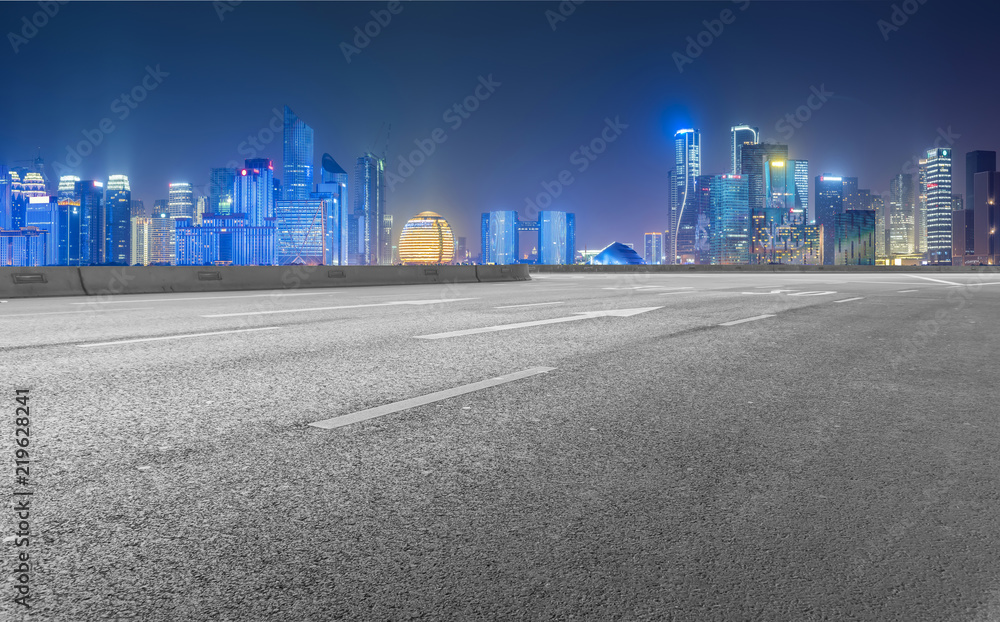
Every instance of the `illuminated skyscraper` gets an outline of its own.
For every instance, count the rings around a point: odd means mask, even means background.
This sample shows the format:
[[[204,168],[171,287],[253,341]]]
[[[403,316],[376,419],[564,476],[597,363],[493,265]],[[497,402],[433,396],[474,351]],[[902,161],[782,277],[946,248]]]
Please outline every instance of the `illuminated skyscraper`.
[[[926,179],[927,175],[927,159],[919,159],[918,164],[915,192],[914,215],[914,254],[925,254],[927,250],[927,183]]]
[[[816,223],[823,226],[824,240],[824,250],[823,265],[834,265],[835,242],[835,219],[836,215],[843,213],[843,178],[839,176],[822,175],[816,177],[814,185],[815,191],[815,199]]]
[[[710,211],[712,219],[710,249],[710,260],[713,265],[738,265],[750,263],[751,227],[748,193],[748,178],[744,175],[716,175],[711,178]]]
[[[283,153],[283,192],[282,197],[286,200],[308,200],[313,189],[314,135],[313,129],[296,116],[292,110],[286,105],[284,109]]]
[[[232,213],[234,197],[235,180],[238,172],[236,168],[223,168],[211,168],[209,189],[208,212],[215,214],[227,214]]]
[[[85,180],[76,183],[76,192],[79,197],[81,218],[80,237],[80,252],[79,265],[98,265],[106,263],[106,251],[107,219],[103,204],[104,194],[104,183],[94,180]]]
[[[809,176],[808,160],[788,160],[788,165],[794,180],[795,190],[795,200],[794,209],[796,213],[801,214],[806,222],[813,220],[814,216],[810,215],[809,206],[809,194],[808,190]]]
[[[804,228],[807,223],[802,207],[802,200],[798,195],[798,187],[794,176],[795,172],[789,161],[769,158],[763,163],[765,200],[764,208],[751,211],[752,232],[751,236],[751,263],[799,263],[805,238]]]
[[[656,232],[648,232],[644,234],[644,254],[643,258],[646,264],[651,265],[663,264],[663,234]]]
[[[354,215],[359,218],[359,237],[363,244],[359,251],[362,265],[379,265],[384,258],[386,263],[391,263],[391,258],[382,257],[383,247],[381,238],[383,234],[383,217],[385,213],[385,193],[384,160],[368,152],[357,159],[355,171],[354,202]]]
[[[8,171],[5,165],[0,164],[0,229],[9,230],[11,225],[10,221],[11,217],[10,211],[11,207],[11,179]]]
[[[558,211],[546,211],[539,212],[538,246],[539,252],[539,263],[545,265],[570,265],[574,263],[575,255],[575,242],[571,225],[575,220],[575,214]]]
[[[748,184],[748,198],[751,211],[763,209],[765,205],[764,176],[764,163],[769,160],[788,161],[788,146],[780,144],[761,143],[750,145],[744,145],[741,151],[741,175],[747,176]]]
[[[236,179],[233,208],[233,214],[246,214],[249,226],[265,226],[273,223],[274,212],[273,177],[273,163],[267,159],[247,159],[245,163],[245,167],[239,171],[239,175]]]
[[[758,128],[745,125],[731,126],[731,174],[737,175],[741,174],[742,156],[742,148],[744,144],[756,144],[759,140],[759,133]]]
[[[192,187],[190,183],[184,182],[169,183],[168,194],[167,212],[174,218],[193,218],[195,214],[195,207]]]
[[[834,239],[836,244],[833,250],[834,260],[834,265],[875,265],[875,241],[876,219],[874,210],[847,210],[834,216],[835,230]]]
[[[132,204],[130,186],[128,177],[123,175],[110,175],[105,191],[105,217],[106,223],[104,263],[115,265],[130,265],[131,257],[131,218]]]
[[[482,224],[483,234],[482,263],[500,265],[515,264],[519,262],[519,240],[518,219],[516,211],[493,211],[482,215]]]
[[[382,229],[380,239],[381,247],[379,263],[382,265],[388,265],[392,264],[392,250],[393,228],[393,216],[388,214],[383,214],[382,221]]]
[[[889,229],[887,225],[890,221],[887,211],[884,197],[879,195],[871,195],[871,205],[876,217],[875,250],[877,260],[883,260],[888,257],[889,241]]]
[[[694,208],[697,183],[697,179],[701,174],[700,131],[693,129],[681,129],[675,135],[675,175],[673,191],[674,198],[671,207],[671,227],[677,256],[693,254],[695,250],[698,211]]]
[[[145,209],[143,200],[132,199],[131,204],[130,213],[131,217],[146,217]]]
[[[326,245],[339,240],[338,231],[327,231],[328,226],[336,227],[339,220],[340,203],[332,195],[327,198],[312,198],[304,200],[279,200],[276,205],[277,249],[277,261],[279,265],[329,265],[338,263],[332,260],[340,248],[328,249]]]
[[[176,265],[175,232],[175,222],[167,211],[154,214],[149,225],[148,242],[148,257],[149,265]]]
[[[948,148],[936,148],[927,151],[926,185],[927,197],[927,254],[928,264],[951,265],[952,243],[952,150]]]
[[[152,219],[144,216],[133,216],[131,219],[131,250],[130,265],[134,265],[144,266],[150,263],[149,253],[150,243],[150,232]]]
[[[328,210],[325,230],[326,242],[326,258],[324,263],[328,265],[349,265],[350,203],[348,189],[348,173],[328,154],[324,154],[322,159],[321,174],[321,182],[313,196],[317,198],[324,198],[333,202]],[[357,230],[354,237],[357,238]]]
[[[42,236],[45,249],[43,262],[39,265],[59,266],[59,251],[60,229],[59,206],[55,197],[41,196],[43,197],[31,197],[27,206],[25,222],[25,227],[33,227],[39,231]]]
[[[974,174],[974,197],[972,206],[973,252],[967,259],[977,262],[982,265],[998,265],[1000,257],[1000,244],[998,244],[997,227],[1000,222],[1000,179],[1000,173],[989,171],[985,171]]]
[[[914,251],[914,214],[913,175],[901,172],[890,180],[890,203],[888,209],[889,218],[887,223],[889,243],[888,255],[912,255]]]
[[[975,150],[966,153],[966,164],[965,168],[966,180],[965,194],[966,210],[972,211],[966,225],[974,231],[977,229],[975,205],[975,188],[974,181],[976,173],[996,171],[996,151]],[[969,246],[970,254],[975,254],[975,243]]]

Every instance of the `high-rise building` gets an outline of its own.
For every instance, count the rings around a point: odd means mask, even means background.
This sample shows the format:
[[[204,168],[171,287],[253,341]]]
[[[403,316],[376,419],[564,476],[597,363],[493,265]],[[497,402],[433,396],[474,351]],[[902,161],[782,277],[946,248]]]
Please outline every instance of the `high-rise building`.
[[[788,165],[791,169],[795,187],[795,202],[794,209],[795,213],[799,214],[807,223],[815,218],[810,215],[809,204],[810,206],[808,189],[809,179],[809,168],[807,160],[788,160]]]
[[[460,236],[457,240],[456,262],[460,263],[464,263],[468,261],[467,238]],[[396,263],[395,258],[393,263]]]
[[[655,232],[648,232],[644,234],[644,254],[643,258],[647,265],[657,265],[663,263],[663,234]]]
[[[244,168],[240,170],[234,186],[234,194],[233,213],[246,215],[249,226],[259,227],[273,224],[274,212],[273,171],[273,163],[268,159],[246,159]]]
[[[948,148],[936,148],[927,151],[926,179],[927,207],[926,227],[927,231],[927,260],[930,265],[952,265],[952,150]]]
[[[379,257],[379,265],[392,265],[392,259],[393,222],[393,216],[388,214],[383,214],[382,221],[382,228],[380,237],[381,249]]]
[[[876,216],[875,251],[877,260],[882,260],[887,259],[890,247],[889,240],[889,230],[888,225],[890,219],[887,213],[885,201],[883,197],[879,195],[871,195],[871,205]]]
[[[795,171],[788,161],[768,158],[763,166],[765,199],[764,207],[751,212],[751,263],[797,263],[802,253],[802,246],[805,240],[802,228],[807,224],[794,175]]]
[[[741,174],[742,154],[742,148],[744,144],[756,144],[759,140],[759,133],[758,128],[745,125],[731,126],[731,174],[737,175]]]
[[[996,229],[1000,219],[1000,172],[985,171],[974,174],[974,200],[971,210],[973,214],[972,222],[974,243],[972,257],[967,256],[967,261],[984,265],[999,265],[1000,246],[997,242]]]
[[[547,211],[540,211],[538,222],[539,226],[538,241],[539,256],[538,263],[545,265],[572,265],[575,257],[575,249],[570,232],[569,222],[575,218],[574,214],[558,211]]]
[[[131,219],[131,230],[130,234],[131,244],[131,250],[130,265],[137,266],[144,266],[150,263],[149,251],[150,247],[150,232],[152,219],[144,216],[133,216]]]
[[[220,241],[220,231],[217,227],[195,226],[193,218],[175,218],[175,263],[179,266],[197,266],[216,265],[219,259]]]
[[[292,110],[286,105],[284,109],[283,153],[283,190],[282,197],[286,200],[308,200],[313,189],[314,137],[313,129],[296,116]]]
[[[822,175],[816,177],[814,182],[815,196],[816,223],[823,226],[824,232],[824,252],[823,265],[834,265],[835,235],[835,218],[837,214],[843,213],[843,193],[844,189],[843,178],[839,176]]]
[[[131,218],[132,204],[130,186],[128,177],[124,175],[110,175],[105,190],[105,202],[106,222],[104,263],[114,265],[130,265],[131,255]]]
[[[519,240],[518,219],[516,211],[493,211],[483,215],[483,236],[482,263],[500,265],[515,264],[519,262]]]
[[[154,201],[152,215],[164,213],[169,213],[168,204],[168,200],[164,199],[158,199]]]
[[[146,216],[144,204],[143,200],[132,199],[130,209],[130,217],[144,217]]]
[[[221,168],[212,168],[210,174],[208,205],[208,212],[214,214],[231,214],[234,199],[235,185],[238,169],[223,167]]]
[[[748,181],[748,198],[751,211],[763,209],[765,205],[764,176],[764,163],[769,160],[788,161],[788,146],[780,144],[761,143],[750,145],[744,145],[741,151],[741,174],[746,176]]]
[[[8,215],[9,229],[15,231],[24,226],[25,218],[25,213],[28,201],[28,197],[25,196],[21,175],[26,173],[23,169],[10,171],[9,175],[10,183],[10,197]]]
[[[44,261],[39,265],[46,265],[50,266],[59,265],[59,250],[60,230],[59,206],[56,197],[31,197],[26,209],[25,226],[39,231],[44,245]]]
[[[167,210],[152,215],[148,233],[148,265],[176,265],[176,253],[175,242],[176,236],[174,219]]]
[[[966,165],[965,170],[966,178],[965,191],[966,209],[974,212],[970,216],[975,219],[975,175],[981,172],[994,172],[997,170],[996,163],[996,151],[976,150],[966,153]],[[976,228],[975,220],[971,220],[968,224],[974,231]]]
[[[11,219],[11,178],[6,166],[0,163],[0,229],[9,230],[11,225],[10,221]]]
[[[335,197],[332,191],[322,198],[316,197],[319,193],[312,193],[314,198],[303,200],[279,200],[276,205],[277,249],[277,261],[279,265],[338,265],[340,261],[340,240],[341,206],[339,202],[339,196]]]
[[[890,180],[890,203],[888,207],[888,214],[889,218],[887,223],[889,243],[888,255],[912,255],[914,251],[914,218],[913,175],[901,172]]]
[[[669,265],[677,264],[678,259],[678,255],[673,232],[673,224],[676,219],[677,211],[678,207],[675,203],[676,169],[671,169],[667,174],[667,186],[668,190],[667,197],[667,225],[664,234],[664,247],[665,263]]]
[[[370,152],[357,159],[355,171],[354,202],[354,214],[359,217],[359,236],[363,244],[359,251],[363,265],[377,265],[381,263],[383,248],[381,237],[383,233],[383,217],[385,213],[385,182],[384,171],[385,161]]]
[[[712,233],[710,245],[710,262],[716,265],[740,265],[750,263],[751,227],[748,193],[748,178],[744,175],[716,175],[711,179],[710,210],[712,221],[711,229]]]
[[[351,215],[348,188],[348,174],[328,153],[322,156],[321,175],[321,182],[312,196],[332,201],[328,215],[325,230],[327,255],[324,263],[328,265],[347,265],[351,263],[349,239]],[[355,226],[355,244],[357,240],[357,231]]]
[[[80,201],[80,210],[82,222],[80,238],[80,265],[98,265],[106,263],[106,251],[107,219],[103,204],[104,194],[104,183],[94,180],[85,180],[76,183],[76,191]]]
[[[701,162],[700,131],[693,129],[682,129],[675,133],[675,184],[673,188],[674,196],[672,203],[671,224],[675,250],[677,255],[694,254],[695,250],[697,224],[699,215],[695,205],[697,179],[701,174]]]
[[[45,261],[45,255],[44,238],[42,232],[34,228],[21,228],[17,230],[0,230],[0,266],[9,267],[42,266]]]
[[[195,207],[193,195],[193,190],[191,184],[187,182],[175,182],[169,184],[168,195],[167,212],[174,218],[193,218],[195,213]]]
[[[80,210],[80,198],[75,185],[81,180],[75,176],[61,176],[57,189],[57,199],[59,207],[59,260],[58,265],[74,265],[79,266],[82,253],[81,243],[85,240],[85,232],[81,230],[84,224]]]
[[[834,216],[835,229],[833,254],[834,258],[834,265],[875,265],[875,231],[876,220],[874,210],[847,210]]]

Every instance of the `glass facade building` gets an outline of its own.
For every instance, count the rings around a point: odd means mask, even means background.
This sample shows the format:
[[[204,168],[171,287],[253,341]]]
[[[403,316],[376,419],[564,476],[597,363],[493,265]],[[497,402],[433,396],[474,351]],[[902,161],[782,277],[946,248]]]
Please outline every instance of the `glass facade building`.
[[[106,223],[104,263],[112,265],[130,265],[131,255],[131,220],[132,204],[130,186],[128,177],[123,175],[110,175],[105,190],[105,201]]]
[[[654,232],[648,232],[644,234],[644,254],[643,258],[646,264],[653,265],[658,265],[663,263],[663,237],[662,233]]]
[[[574,263],[575,249],[570,245],[571,241],[569,233],[569,220],[574,218],[574,215],[559,211],[540,211],[539,216],[539,240],[538,244],[539,256],[538,263],[546,265],[570,265]]]
[[[915,252],[914,233],[915,229],[914,216],[913,175],[901,172],[890,180],[890,203],[888,209],[888,220],[887,224],[889,244],[889,255],[910,255]]]
[[[697,201],[696,196],[697,179],[701,174],[700,131],[693,129],[682,129],[675,133],[675,163],[670,216],[670,228],[673,239],[673,246],[676,256],[693,255],[695,251],[696,235],[699,213],[696,207]]]
[[[930,265],[952,265],[952,150],[948,148],[939,148],[927,151],[926,173],[927,213],[927,260]]]
[[[835,226],[834,243],[834,265],[875,265],[875,249],[876,218],[874,210],[848,210],[836,215],[834,219]]]
[[[150,243],[150,230],[153,219],[142,216],[134,216],[131,220],[131,248],[130,265],[137,266],[144,266],[150,263],[149,253]]]
[[[835,216],[843,212],[843,195],[844,187],[843,178],[839,176],[822,175],[815,178],[815,203],[816,223],[824,227],[824,246],[825,252],[824,265],[834,265],[834,250]]]
[[[312,128],[306,124],[286,105],[284,109],[283,154],[283,190],[281,198],[288,200],[308,200],[313,189],[314,133]]]
[[[193,195],[193,190],[191,184],[186,182],[169,183],[168,191],[167,212],[174,218],[193,218],[195,215],[195,207]]]
[[[385,185],[384,160],[369,153],[358,158],[355,167],[354,206],[354,215],[358,217],[359,233],[359,241],[363,242],[358,250],[361,265],[386,265],[391,263],[391,256],[384,257],[385,249],[382,243],[383,229],[383,217],[385,213]]]
[[[227,214],[232,213],[234,198],[235,184],[238,168],[212,168],[210,174],[209,192],[207,212],[215,214]]]
[[[710,212],[712,219],[712,234],[710,246],[710,263],[718,265],[737,265],[750,263],[750,251],[751,241],[748,178],[743,175],[717,175],[712,177],[710,196]]]
[[[277,250],[277,265],[338,265],[340,261],[333,261],[340,255],[341,222],[340,217],[341,205],[331,192],[329,198],[312,198],[304,200],[279,200],[276,206]]]
[[[40,265],[54,266],[59,264],[59,225],[60,221],[59,214],[59,206],[55,197],[46,197],[30,197],[26,212],[26,227],[33,227],[41,233],[45,248],[43,261]]]
[[[234,185],[234,195],[233,214],[245,214],[250,226],[263,226],[274,218],[273,163],[268,159],[247,159],[245,163],[245,168],[241,169]]]
[[[744,144],[756,144],[759,140],[759,133],[758,128],[745,125],[731,126],[731,168],[730,173],[734,175],[741,175],[742,153],[742,148]]]
[[[102,182],[90,180],[76,182],[76,192],[80,202],[79,206],[81,223],[80,230],[80,246],[79,265],[99,265],[106,262],[106,245],[107,221],[103,203],[104,195],[104,186]]]
[[[15,231],[0,229],[0,266],[7,267],[17,267],[40,266],[45,265],[45,241],[43,233],[34,228],[23,228]]]

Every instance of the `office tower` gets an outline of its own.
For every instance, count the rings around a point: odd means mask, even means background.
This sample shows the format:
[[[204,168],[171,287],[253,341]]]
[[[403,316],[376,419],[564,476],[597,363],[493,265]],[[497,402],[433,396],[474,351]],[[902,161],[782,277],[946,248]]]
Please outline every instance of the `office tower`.
[[[276,178],[272,178],[272,186],[273,200],[275,203],[279,200],[283,200],[283,192],[282,187],[281,180]]]
[[[822,175],[816,177],[814,182],[815,198],[816,223],[823,226],[824,232],[824,252],[823,265],[834,265],[835,216],[843,212],[843,178],[838,176]]]
[[[575,240],[575,213],[567,213],[566,219],[567,235],[567,264],[571,265],[575,264],[577,250]]]
[[[174,218],[175,228],[175,265],[182,266],[200,266],[215,265],[219,259],[220,242],[219,237],[221,229],[214,227],[198,226],[194,224],[194,218]]]
[[[875,241],[876,257],[879,261],[888,257],[889,243],[889,229],[888,225],[890,221],[886,210],[886,206],[884,198],[878,195],[871,195],[871,202],[872,208],[876,215],[876,237]]]
[[[368,152],[357,159],[355,171],[354,202],[354,214],[359,217],[359,237],[363,243],[359,249],[363,265],[379,265],[382,253],[383,217],[385,213],[385,195],[384,160]]]
[[[809,169],[807,160],[787,160],[794,181],[795,191],[795,197],[794,212],[800,215],[805,222],[809,222],[815,218],[809,214],[809,193],[808,189],[809,177]]]
[[[174,218],[194,218],[195,208],[192,185],[190,183],[184,182],[175,182],[169,184],[168,193],[167,212]]]
[[[131,220],[132,204],[130,186],[128,177],[123,175],[110,175],[106,186],[104,202],[105,208],[105,220],[106,224],[105,239],[104,263],[112,265],[129,265],[131,258]]]
[[[769,159],[764,162],[763,171],[764,207],[751,212],[751,263],[798,263],[801,256],[804,242],[803,231],[806,221],[794,176],[795,171],[788,161],[776,159]]]
[[[321,175],[321,182],[312,196],[316,198],[324,198],[332,202],[327,213],[327,221],[325,229],[326,245],[326,258],[324,263],[328,265],[348,265],[350,261],[350,248],[349,239],[351,227],[350,201],[348,191],[348,174],[328,153],[322,156]],[[357,238],[357,231],[355,226],[355,243]]]
[[[130,217],[146,217],[144,203],[142,200],[132,199],[130,209]]]
[[[966,165],[965,169],[966,179],[965,191],[966,209],[973,211],[972,218],[975,218],[975,203],[974,199],[975,195],[975,187],[974,183],[975,175],[981,172],[994,172],[997,170],[996,165],[996,151],[977,150],[966,153]],[[976,227],[974,220],[970,224],[974,230]]]
[[[675,176],[673,190],[674,199],[672,205],[674,212],[672,220],[674,247],[678,256],[695,253],[696,233],[698,214],[694,204],[698,177],[701,173],[700,131],[693,129],[682,129],[675,133]]]
[[[29,198],[47,197],[48,195],[45,182],[41,174],[36,172],[27,172],[22,179],[22,195]]]
[[[680,253],[681,263],[692,263],[698,265],[706,265],[710,263],[710,252],[711,218],[709,213],[710,205],[710,185],[713,175],[699,175],[696,179],[693,199],[689,195],[688,200],[689,205],[685,212],[686,216],[681,225],[681,234],[680,238],[683,242],[684,252]]]
[[[966,255],[974,255],[975,250],[974,231],[974,213],[971,203],[966,210],[963,194],[952,194],[952,224],[953,238],[952,265],[965,265]]]
[[[274,214],[273,173],[273,163],[267,159],[248,159],[236,180],[234,187],[233,214],[246,214],[249,226],[264,226],[273,222]]]
[[[644,234],[644,254],[643,258],[646,264],[653,265],[663,264],[663,234],[654,232],[648,232]]]
[[[59,207],[59,260],[58,265],[79,265],[81,254],[80,250],[82,221],[80,210],[80,200],[76,190],[76,184],[81,180],[75,176],[61,176],[57,189],[57,200]]]
[[[313,129],[296,116],[292,110],[286,105],[284,109],[283,153],[283,179],[284,185],[282,198],[286,200],[308,200],[313,189],[314,135]]]
[[[875,245],[876,219],[874,210],[847,210],[834,216],[835,233],[834,238],[834,265],[875,265]]]
[[[936,148],[927,151],[926,178],[927,204],[926,212],[927,248],[927,260],[930,265],[951,265],[952,241],[952,150],[948,148]]]
[[[916,184],[914,191],[914,254],[925,254],[927,250],[927,159],[919,159],[917,171]]]
[[[515,264],[519,262],[519,240],[518,219],[516,211],[494,211],[483,215],[483,263],[500,265]]]
[[[221,168],[212,168],[210,174],[208,205],[207,212],[214,214],[231,214],[234,199],[235,183],[238,169],[223,167]]]
[[[0,230],[0,267],[16,267],[39,266],[44,265],[45,257],[44,238],[42,233],[32,227],[16,230]]]
[[[60,222],[58,201],[55,197],[42,196],[44,197],[31,197],[26,209],[25,226],[36,230],[41,234],[44,247],[44,259],[40,265],[54,266],[59,264],[59,247],[60,233],[59,226]]]
[[[24,226],[25,213],[28,200],[23,191],[23,187],[21,176],[23,171],[13,170],[9,172],[10,186],[10,197],[8,215],[9,229],[15,231]]]
[[[11,225],[10,223],[11,179],[8,171],[5,165],[0,164],[0,229],[9,230]]]
[[[574,215],[559,211],[540,211],[538,220],[539,228],[538,237],[539,263],[545,265],[572,265],[575,255],[575,248],[570,247],[569,226],[569,221]]]
[[[398,248],[400,261],[404,264],[416,265],[425,264],[448,264],[454,260],[455,246],[455,239],[451,228],[443,217],[433,212],[425,211],[410,219],[404,226],[400,236]]]
[[[380,237],[381,249],[379,259],[379,265],[392,265],[392,245],[393,215],[384,214],[382,218],[382,228]]]
[[[465,263],[468,259],[467,241],[466,237],[459,236],[457,240],[457,246],[456,259],[458,263]],[[394,258],[393,263],[397,263]],[[397,249],[398,252],[398,246]]]
[[[741,151],[741,175],[746,175],[748,182],[748,198],[751,211],[763,209],[765,205],[764,178],[764,162],[768,160],[788,161],[788,145],[760,143],[751,145],[744,145]]]
[[[174,218],[166,210],[152,215],[148,233],[148,265],[176,265],[175,230]]]
[[[678,207],[675,202],[676,169],[671,169],[667,175],[667,224],[664,239],[664,246],[665,264],[672,265],[677,262],[678,256],[677,250],[673,233],[676,220]]]
[[[972,263],[977,263],[981,265],[997,265],[1000,248],[996,241],[996,230],[997,224],[1000,219],[1000,195],[1000,173],[989,171],[985,171],[974,174],[974,201],[971,207],[972,215],[973,239],[974,244],[972,256],[967,256],[966,260]]]
[[[751,227],[748,192],[749,188],[747,175],[717,175],[712,177],[710,196],[710,212],[712,220],[710,250],[710,262],[715,265],[741,265],[750,263]]]
[[[107,262],[106,251],[107,219],[103,204],[104,194],[104,183],[94,180],[84,180],[75,183],[80,202],[81,225],[80,232],[80,252],[79,265],[99,265]]]
[[[195,204],[194,225],[200,225],[204,214],[207,213],[211,213],[209,209],[209,197],[204,196],[196,197]]]
[[[338,256],[339,248],[329,249],[328,244],[339,240],[339,231],[327,231],[330,226],[338,226],[340,219],[340,205],[332,192],[326,198],[319,198],[316,193],[310,193],[315,197],[303,200],[286,200],[278,201],[275,208],[277,233],[277,265],[334,265],[333,257]]]
[[[912,255],[914,251],[914,224],[913,175],[904,173],[900,173],[890,180],[890,203],[888,207],[889,222],[887,222],[889,243],[888,255]]]
[[[742,148],[744,144],[756,144],[759,140],[759,133],[758,128],[745,125],[731,126],[731,174],[737,175],[741,174],[742,154]]]
[[[168,201],[165,199],[159,199],[154,201],[152,214],[154,215],[162,213],[169,213],[168,208]]]
[[[842,211],[849,211],[863,209],[869,209],[868,198],[868,190],[863,190],[858,188],[858,177],[842,177]]]
[[[130,265],[137,266],[144,266],[150,263],[149,253],[150,243],[150,230],[153,219],[138,215],[131,218],[131,230],[130,234],[131,244],[131,250]]]

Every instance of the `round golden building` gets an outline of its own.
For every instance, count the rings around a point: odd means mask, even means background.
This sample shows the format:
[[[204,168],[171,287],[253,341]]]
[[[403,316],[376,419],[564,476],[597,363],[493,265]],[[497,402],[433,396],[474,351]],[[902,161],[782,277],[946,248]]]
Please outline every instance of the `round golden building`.
[[[403,228],[400,236],[398,248],[400,261],[405,264],[446,264],[453,261],[455,253],[455,239],[452,231],[446,220],[435,212],[425,211],[410,219]]]

